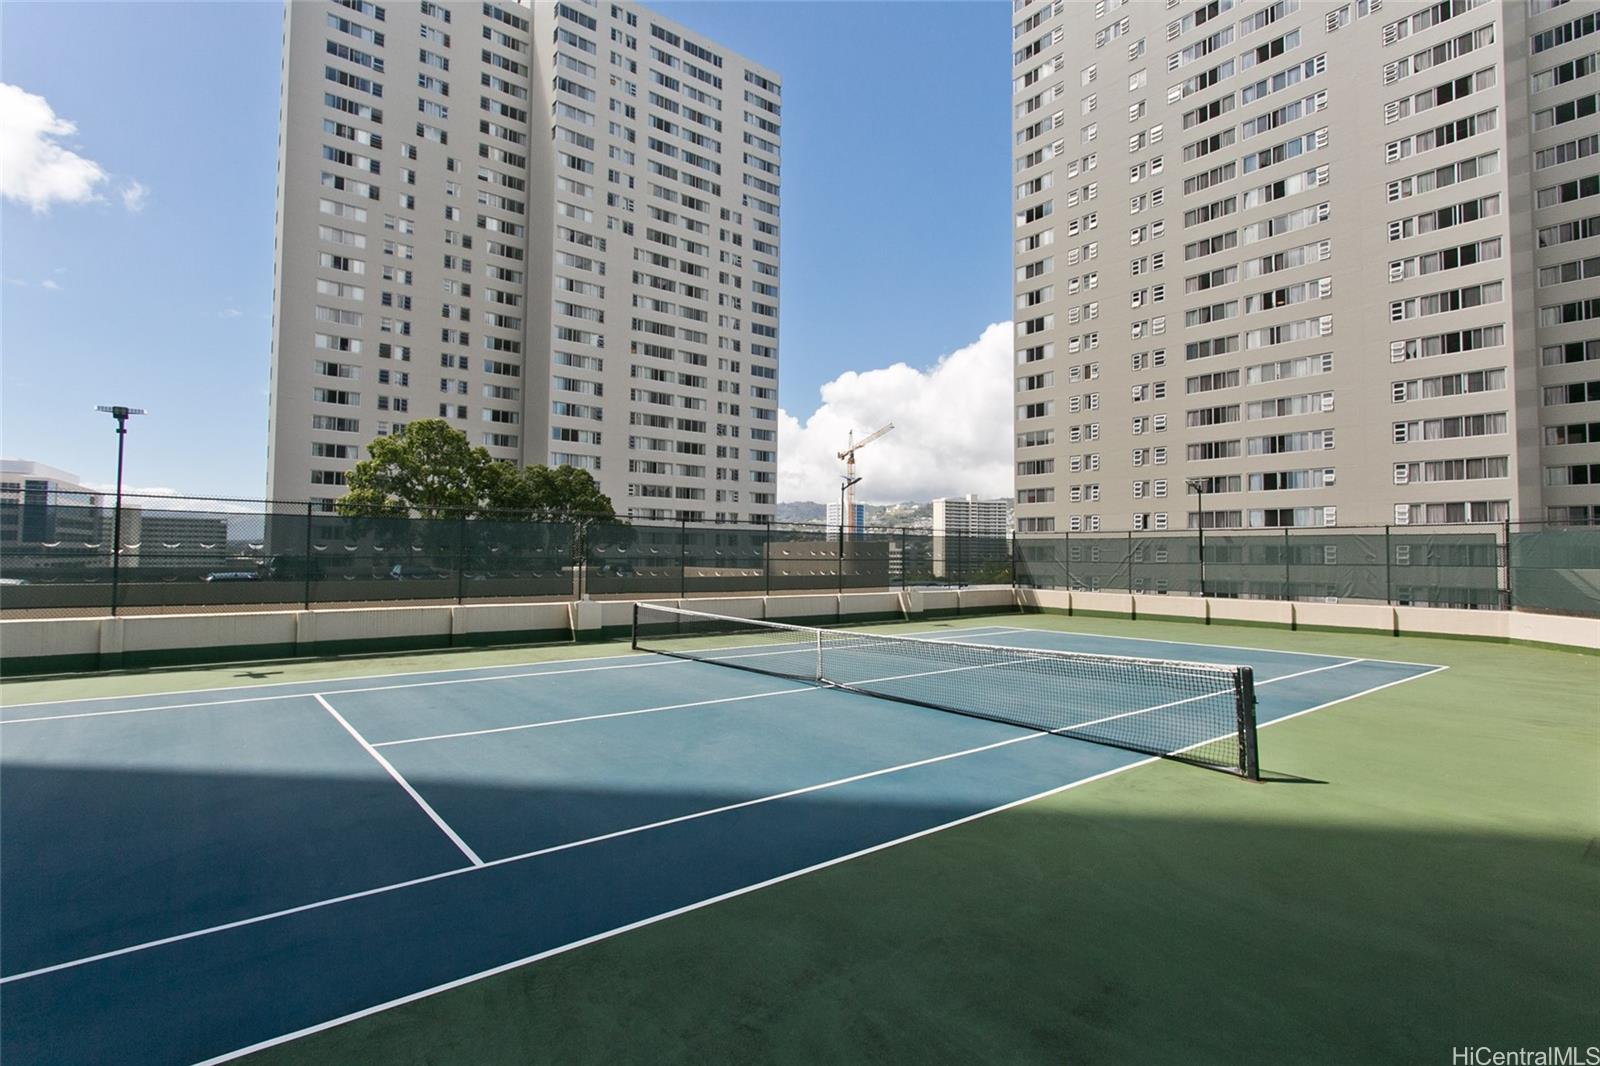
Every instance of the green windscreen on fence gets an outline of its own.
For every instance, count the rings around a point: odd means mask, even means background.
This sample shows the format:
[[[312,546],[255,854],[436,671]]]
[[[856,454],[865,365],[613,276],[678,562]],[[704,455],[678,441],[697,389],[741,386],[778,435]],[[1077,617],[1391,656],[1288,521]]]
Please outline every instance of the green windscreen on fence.
[[[583,517],[553,522],[531,513],[432,517],[347,517],[313,503],[125,496],[119,525],[113,497],[104,494],[0,491],[0,609],[9,615],[68,616],[123,610],[166,610],[408,602],[477,602],[605,596],[663,598],[995,584],[1177,595],[1537,610],[1600,615],[1600,527],[1529,523],[1434,526],[1317,527],[1029,534],[1016,537],[936,534],[925,528],[849,529],[841,547],[839,529],[816,523],[747,523]]]
[[[1168,594],[1207,594],[1213,597],[1394,603],[1434,606],[1493,608],[1506,604],[1506,576],[1499,528],[1491,526],[1474,529],[1427,530],[1399,527],[1218,531],[1175,533],[1097,533],[1018,537],[1015,552],[1017,582],[1035,587]],[[1587,528],[1573,531],[1580,543],[1600,541],[1600,530]],[[1569,598],[1582,598],[1581,583],[1557,583]],[[1518,597],[1516,603],[1530,608],[1539,600]],[[1600,611],[1591,598],[1591,610]]]
[[[1600,614],[1600,532],[1590,526],[1515,531],[1511,535],[1510,548],[1512,595],[1514,604],[1522,607],[1565,613]]]

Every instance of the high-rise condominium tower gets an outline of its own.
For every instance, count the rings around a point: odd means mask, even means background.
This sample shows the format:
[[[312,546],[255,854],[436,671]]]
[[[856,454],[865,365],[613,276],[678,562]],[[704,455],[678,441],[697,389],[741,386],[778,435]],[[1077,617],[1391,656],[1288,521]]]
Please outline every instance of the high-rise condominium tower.
[[[768,520],[775,506],[780,88],[776,75],[629,2],[374,3],[369,0],[295,0],[287,5],[283,61],[268,493],[275,498],[333,501],[366,442],[420,418],[444,418],[504,461],[576,465],[591,471],[622,514],[690,520]]]
[[[1019,531],[1422,524],[1520,519],[1600,521],[1600,177],[1596,5],[1576,0],[1314,3],[1309,0],[1148,2],[1016,0],[1013,19],[1016,347],[1015,457]]]

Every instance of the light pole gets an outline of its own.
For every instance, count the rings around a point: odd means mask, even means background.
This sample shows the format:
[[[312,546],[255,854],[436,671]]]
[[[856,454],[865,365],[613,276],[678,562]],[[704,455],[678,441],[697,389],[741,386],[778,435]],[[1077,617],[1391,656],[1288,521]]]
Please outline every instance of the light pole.
[[[841,475],[840,504],[839,539],[839,557],[842,562],[844,556],[844,551],[846,520],[845,512],[847,491],[862,480],[859,476]]]
[[[118,448],[112,555],[112,582],[111,613],[115,616],[118,606],[121,536],[124,455],[127,419],[131,416],[148,414],[146,410],[118,405],[112,406],[98,405],[96,411],[111,414],[117,424]]]
[[[1199,550],[1200,590],[1203,599],[1207,594],[1204,533],[1204,505],[1205,483],[1202,479],[1190,478],[1185,481],[1188,489],[1196,493],[1198,498],[1197,529]]]

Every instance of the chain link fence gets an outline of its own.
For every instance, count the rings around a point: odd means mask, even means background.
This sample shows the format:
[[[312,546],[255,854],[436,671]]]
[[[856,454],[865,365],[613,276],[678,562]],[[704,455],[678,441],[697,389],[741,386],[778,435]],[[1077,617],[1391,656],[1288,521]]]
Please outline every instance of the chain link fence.
[[[61,493],[0,497],[0,613],[11,618],[413,602],[456,603],[602,597],[669,598],[889,589],[925,585],[1011,584],[1047,588],[1545,611],[1600,616],[1600,526],[1512,523],[1448,527],[1390,526],[1187,532],[1102,532],[1017,536],[936,536],[925,530],[876,527],[846,532],[820,524],[742,524],[607,518],[546,521],[522,514],[433,518],[353,518],[327,512],[307,502],[124,496],[120,550],[112,551],[115,505],[103,495]]]
[[[398,602],[458,603],[599,597],[671,597],[899,588],[920,585],[1011,584],[1013,577],[1010,541],[1005,537],[941,536],[907,528],[848,530],[841,546],[839,529],[818,524],[752,524],[580,518],[553,522],[522,514],[430,518],[355,518],[328,512],[306,502],[123,496],[120,551],[112,548],[117,519],[113,503],[97,495],[62,493],[0,500],[0,612],[7,617],[66,617],[86,615],[359,605]]]
[[[1015,581],[1034,587],[1246,598],[1490,609],[1519,609],[1600,616],[1600,527],[1528,523],[1501,523],[1466,526],[1387,526],[1159,533],[1125,532],[1020,536],[1016,542]]]

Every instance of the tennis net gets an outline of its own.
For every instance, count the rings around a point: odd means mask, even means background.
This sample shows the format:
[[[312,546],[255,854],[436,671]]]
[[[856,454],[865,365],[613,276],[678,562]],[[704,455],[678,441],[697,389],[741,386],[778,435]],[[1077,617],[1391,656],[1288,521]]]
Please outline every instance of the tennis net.
[[[998,646],[809,627],[725,616],[658,604],[634,604],[633,647],[640,650],[808,682],[1185,761],[1258,779],[1253,675],[1249,667]]]

